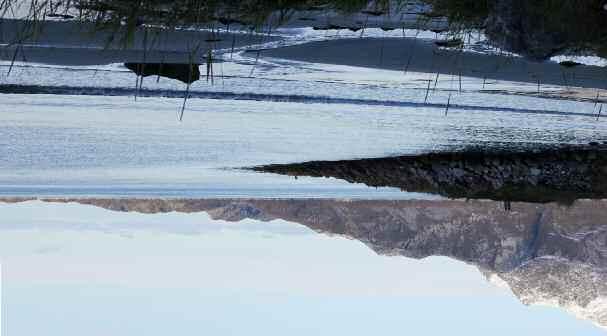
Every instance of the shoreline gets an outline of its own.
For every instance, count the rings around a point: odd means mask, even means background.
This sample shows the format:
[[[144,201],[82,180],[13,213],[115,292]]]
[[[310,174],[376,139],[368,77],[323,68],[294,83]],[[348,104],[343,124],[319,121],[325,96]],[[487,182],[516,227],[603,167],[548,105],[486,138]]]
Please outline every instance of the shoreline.
[[[446,198],[428,199],[387,199],[334,197],[316,198],[296,198],[284,197],[268,198],[246,197],[241,198],[235,197],[180,197],[176,198],[166,197],[105,197],[91,196],[75,197],[71,196],[41,197],[1,196],[0,204],[17,204],[31,202],[90,205],[112,211],[127,212],[135,212],[146,214],[166,213],[170,212],[187,213],[207,212],[219,206],[253,203],[268,205],[274,203],[295,203],[299,204],[312,203],[318,204],[322,203],[362,205],[377,205],[384,204],[409,206],[413,208],[417,206],[423,206],[484,205],[494,205],[500,207],[504,204],[503,201],[487,199]],[[569,204],[554,202],[539,203],[522,201],[511,202],[512,207],[521,206],[538,208],[553,207],[567,209],[580,204],[594,203],[607,206],[607,198],[596,199],[580,198]]]
[[[254,171],[298,177],[329,177],[354,183],[362,183],[371,187],[388,187],[397,188],[405,192],[427,193],[453,199],[488,199],[505,202],[558,203],[571,204],[577,199],[607,199],[607,144],[594,143],[586,146],[564,146],[528,151],[470,149],[457,152],[435,152],[421,155],[403,156],[334,161],[312,161],[299,163],[264,165],[249,168]]]
[[[607,89],[607,82],[603,80],[607,75],[607,68],[596,66],[582,65],[568,69],[554,62],[533,62],[519,57],[487,54],[478,52],[453,50],[439,47],[433,41],[406,37],[404,38],[357,38],[316,41],[260,51],[262,57],[323,64],[342,65],[395,71],[423,73],[430,74],[429,80],[435,81],[435,74],[439,73],[446,76],[456,76],[512,82],[529,83],[540,86],[547,85],[565,88],[576,87]]]

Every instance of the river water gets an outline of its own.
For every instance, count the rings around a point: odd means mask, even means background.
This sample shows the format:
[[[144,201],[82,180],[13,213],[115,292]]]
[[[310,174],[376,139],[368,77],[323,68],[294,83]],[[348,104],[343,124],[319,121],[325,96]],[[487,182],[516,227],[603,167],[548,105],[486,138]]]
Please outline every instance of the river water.
[[[599,141],[605,138],[606,124],[596,118],[595,103],[514,95],[511,82],[492,83],[495,93],[477,91],[480,79],[464,78],[462,93],[457,89],[457,79],[447,76],[426,96],[427,74],[410,74],[394,71],[264,59],[257,64],[240,53],[234,60],[216,64],[214,82],[202,80],[192,85],[182,121],[178,121],[186,85],[167,79],[146,78],[141,89],[135,89],[135,76],[120,65],[90,66],[53,66],[25,63],[14,65],[9,76],[3,78],[1,101],[3,109],[0,119],[0,195],[140,195],[176,197],[320,197],[417,198],[424,195],[402,193],[389,189],[378,190],[331,180],[295,179],[248,172],[239,168],[272,163],[289,163],[313,160],[333,160],[413,154],[481,146],[488,148],[522,148]],[[11,64],[4,62],[0,71],[8,71]]]

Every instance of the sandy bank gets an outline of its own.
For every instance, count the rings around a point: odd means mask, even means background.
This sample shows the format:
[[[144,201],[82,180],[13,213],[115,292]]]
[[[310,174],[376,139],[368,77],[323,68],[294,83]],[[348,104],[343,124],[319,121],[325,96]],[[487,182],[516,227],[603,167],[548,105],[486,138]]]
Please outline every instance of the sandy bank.
[[[450,50],[437,47],[433,41],[410,38],[362,38],[358,39],[348,39],[321,41],[267,50],[262,51],[262,56],[307,62],[354,66],[381,69],[435,74],[439,72],[446,75],[482,78],[494,80],[531,83],[545,85],[573,86],[591,88],[607,88],[607,69],[595,66],[579,66],[572,68],[566,68],[556,63],[550,62],[537,63],[518,57],[483,54],[478,52]]]
[[[199,63],[206,59],[209,50],[231,50],[276,40],[278,36],[238,32],[216,32],[201,30],[162,30],[149,28],[146,36],[140,27],[134,34],[133,41],[126,45],[121,40],[125,35],[125,31],[119,31],[115,34],[109,31],[100,31],[91,23],[44,21],[39,24],[40,31],[33,35],[25,22],[19,20],[1,19],[0,26],[0,59],[9,61],[13,60],[37,63],[64,65],[93,65],[130,62],[151,62],[188,63],[192,60]]]

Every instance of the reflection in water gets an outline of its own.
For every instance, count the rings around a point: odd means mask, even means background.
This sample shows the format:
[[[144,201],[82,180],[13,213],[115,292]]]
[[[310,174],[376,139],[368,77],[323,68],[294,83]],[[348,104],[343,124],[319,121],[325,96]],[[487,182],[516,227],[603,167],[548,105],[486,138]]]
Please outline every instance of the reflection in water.
[[[536,202],[558,202],[569,203],[575,200],[585,198],[600,199],[607,197],[607,145],[595,143],[585,146],[568,146],[521,152],[493,152],[485,150],[472,150],[450,153],[433,153],[424,155],[355,160],[309,162],[294,164],[279,164],[255,167],[256,171],[296,176],[333,177],[351,182],[362,183],[377,187],[396,187],[406,191],[427,192],[453,198],[486,199],[509,201]]]
[[[445,293],[455,286],[449,282],[472,269],[476,277],[510,289],[523,303],[555,306],[607,329],[607,200],[607,143],[579,146],[590,141],[603,141],[607,126],[600,122],[604,100],[605,76],[607,68],[570,63],[532,62],[488,50],[484,41],[450,43],[436,39],[443,34],[422,32],[414,11],[387,26],[386,15],[361,12],[349,18],[335,12],[328,17],[311,8],[290,18],[281,29],[258,35],[243,22],[213,15],[213,28],[169,30],[157,23],[137,20],[112,31],[99,31],[93,22],[34,20],[35,34],[26,34],[33,22],[0,18],[0,66],[6,73],[0,85],[4,110],[0,119],[0,195],[136,195],[229,197],[423,197],[390,190],[375,192],[368,188],[312,179],[295,182],[286,177],[230,169],[261,164],[344,159],[348,161],[259,166],[252,170],[294,176],[331,177],[372,186],[385,186],[455,198],[490,199],[494,201],[247,200],[77,199],[72,201],[117,211],[150,213],[205,212],[216,221],[183,223],[174,217],[155,222],[133,213],[125,222],[111,222],[106,211],[78,213],[74,221],[64,219],[65,203],[44,216],[37,212],[45,206],[35,201],[21,209],[0,206],[0,262],[19,269],[22,277],[51,287],[52,314],[34,309],[49,297],[44,288],[31,291],[19,276],[4,282],[34,302],[9,309],[25,325],[53,331],[41,322],[65,314],[63,325],[81,324],[86,331],[73,334],[147,335],[192,334],[193,328],[159,330],[147,297],[164,295],[162,306],[178,307],[178,313],[205,326],[208,334],[219,334],[217,318],[245,326],[247,332],[266,329],[274,316],[288,310],[263,311],[255,298],[239,312],[214,289],[221,289],[242,303],[241,291],[282,288],[273,306],[285,306],[297,285],[310,280],[324,299],[355,282],[347,295],[362,289],[371,297],[377,289],[392,300],[395,292],[417,292],[421,277],[412,264],[422,262],[401,258],[390,265],[405,264],[407,271],[374,273],[373,263],[382,263],[339,245],[362,242],[381,255],[397,255],[415,259],[444,256],[433,268],[449,274],[449,262],[463,267],[424,288],[437,297],[424,315],[444,315],[461,322],[460,314],[471,315],[476,328],[482,314],[468,312],[470,292],[449,308]],[[382,334],[381,321],[370,317],[398,312],[398,325],[412,333],[400,309],[371,309],[356,299],[355,304],[319,312],[300,307],[297,322],[316,327],[329,335],[352,333],[325,329],[313,318],[320,315],[336,325],[364,323],[373,329],[358,334]],[[127,308],[109,298],[107,306],[94,308],[81,284],[95,286],[103,276],[134,287],[120,293],[141,305]],[[201,292],[186,294],[213,303],[201,314],[196,304],[189,308],[157,288],[134,300],[140,289],[158,284],[156,277],[188,282]],[[94,330],[83,312],[118,312],[127,319],[139,313],[154,333],[129,330],[131,322],[116,323],[122,330],[105,332]],[[264,235],[278,232],[283,235],[267,244],[279,248],[250,259],[248,244],[260,244],[238,235],[248,230]],[[355,160],[350,158],[418,154],[433,150],[451,151],[479,144],[485,151]],[[371,312],[336,323],[333,313],[362,305]],[[324,239],[327,245],[295,244],[298,233]],[[226,221],[245,220],[237,225],[241,232],[221,236]],[[56,274],[69,281],[63,293],[44,274]],[[428,298],[414,293],[409,306],[421,311]],[[507,313],[492,301],[483,310],[492,317]],[[343,260],[356,272],[333,279]],[[487,145],[497,143],[525,153],[499,153]],[[277,219],[303,224],[283,226],[263,223]],[[539,151],[540,143],[556,147],[563,143],[579,145]],[[149,229],[144,239],[129,241],[140,228]],[[175,238],[174,233],[197,233],[196,239]],[[187,107],[187,122],[172,128],[173,120],[182,118]],[[311,29],[342,30],[333,37]],[[347,256],[331,264],[328,256],[341,253]],[[206,81],[200,81],[200,64],[206,64]],[[79,296],[70,313],[63,310],[75,296]],[[207,255],[207,244],[225,254]],[[175,247],[195,252],[184,257]],[[402,27],[403,39],[390,31]],[[309,258],[291,259],[294,251]],[[355,32],[342,31],[363,29],[366,39]],[[327,238],[337,234],[352,240]],[[123,32],[130,42],[118,41]],[[124,281],[129,272],[135,281]]]
[[[93,205],[112,210],[148,213],[171,212],[206,212],[214,219],[237,221],[247,218],[265,221],[281,219],[302,224],[318,232],[341,235],[361,241],[378,253],[384,255],[400,255],[417,259],[432,256],[447,256],[475,266],[492,282],[508,286],[523,303],[557,306],[581,318],[588,319],[602,327],[607,327],[607,222],[607,200],[579,200],[568,206],[553,204],[512,203],[508,211],[504,210],[501,202],[485,201],[378,201],[304,200],[149,200],[127,199],[80,199],[76,200],[56,199],[52,202],[75,202]],[[6,199],[7,202],[18,202],[24,199]]]

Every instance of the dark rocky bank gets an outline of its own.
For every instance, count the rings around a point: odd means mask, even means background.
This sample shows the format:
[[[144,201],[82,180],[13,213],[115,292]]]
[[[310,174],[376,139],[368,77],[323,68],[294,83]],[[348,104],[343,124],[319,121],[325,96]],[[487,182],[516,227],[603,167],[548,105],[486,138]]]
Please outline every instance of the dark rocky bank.
[[[555,202],[569,203],[577,199],[596,199],[607,198],[607,146],[596,144],[585,146],[569,146],[557,149],[546,149],[533,152],[488,152],[480,151],[445,153],[432,153],[423,155],[336,161],[320,161],[290,164],[280,164],[252,167],[255,171],[294,176],[331,177],[375,187],[396,187],[404,191],[432,193],[451,198],[484,199],[503,201],[541,202]]]
[[[192,83],[200,79],[199,64],[185,64],[163,63],[124,63],[125,67],[137,74],[139,76],[147,77],[148,76],[159,76],[178,80],[187,84]]]
[[[489,39],[506,50],[534,59],[542,60],[564,52],[576,52],[584,50],[605,54],[604,39],[606,28],[604,23],[607,19],[607,12],[604,8],[604,1],[590,0],[567,0],[559,1],[541,0],[537,1],[519,0],[495,0],[485,25],[485,31]]]

